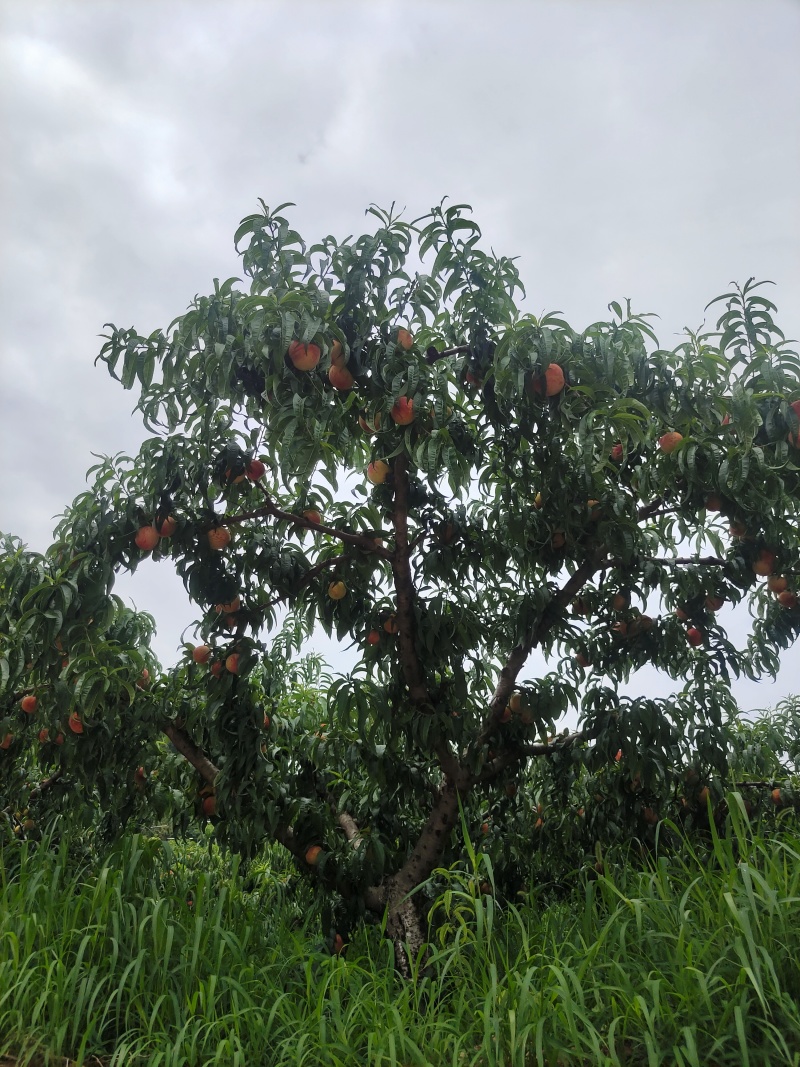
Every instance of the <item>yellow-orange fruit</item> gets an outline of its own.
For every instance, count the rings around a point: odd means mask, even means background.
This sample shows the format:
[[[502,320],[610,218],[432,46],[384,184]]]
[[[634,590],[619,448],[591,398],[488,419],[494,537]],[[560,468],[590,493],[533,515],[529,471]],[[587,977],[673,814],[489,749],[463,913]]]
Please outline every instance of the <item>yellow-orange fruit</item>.
[[[321,357],[321,350],[315,343],[304,344],[298,341],[294,341],[289,345],[288,354],[289,358],[295,368],[301,371],[310,371],[316,367]]]
[[[231,542],[231,534],[227,527],[223,526],[219,526],[208,530],[207,537],[209,545],[213,550],[222,550]]]

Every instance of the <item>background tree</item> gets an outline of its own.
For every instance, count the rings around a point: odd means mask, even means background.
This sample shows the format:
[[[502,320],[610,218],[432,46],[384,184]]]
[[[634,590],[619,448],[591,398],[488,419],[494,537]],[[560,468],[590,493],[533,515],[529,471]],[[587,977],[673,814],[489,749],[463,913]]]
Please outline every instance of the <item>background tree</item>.
[[[658,821],[657,803],[685,776],[699,794],[712,770],[723,771],[733,701],[730,675],[769,673],[800,630],[798,512],[800,365],[771,318],[775,308],[752,280],[721,297],[717,332],[690,332],[674,351],[661,350],[645,316],[612,302],[610,320],[576,331],[557,315],[523,315],[516,304],[523,287],[513,261],[480,250],[480,231],[463,206],[439,206],[414,224],[374,207],[375,233],[307,246],[280,212],[263,206],[236,230],[250,292],[219,282],[167,328],[147,335],[111,326],[99,358],[126,389],[140,389],[138,406],[151,433],[137,457],[105,459],[92,470],[95,485],[69,508],[45,557],[32,556],[10,541],[3,562],[0,782],[8,807],[23,804],[34,758],[45,776],[36,800],[60,807],[101,804],[113,832],[137,804],[153,803],[213,822],[219,839],[247,855],[271,838],[285,845],[337,906],[337,923],[384,910],[404,970],[404,940],[415,949],[425,937],[412,894],[457,849],[460,809],[475,836],[492,832],[486,813],[502,790],[504,819],[544,823],[530,786],[543,760],[553,798],[566,797],[575,782],[622,764],[629,799],[583,818]],[[111,596],[115,572],[170,559],[200,610],[199,641],[177,668],[162,674],[147,649],[151,622]],[[303,639],[319,627],[362,653],[354,671],[326,682],[299,655]],[[675,699],[624,698],[618,685],[647,662],[684,685]],[[750,641],[736,649],[717,619],[720,607],[747,599],[754,616]],[[541,678],[522,676],[534,648],[553,668]],[[555,724],[569,709],[580,714],[578,730],[556,734]]]

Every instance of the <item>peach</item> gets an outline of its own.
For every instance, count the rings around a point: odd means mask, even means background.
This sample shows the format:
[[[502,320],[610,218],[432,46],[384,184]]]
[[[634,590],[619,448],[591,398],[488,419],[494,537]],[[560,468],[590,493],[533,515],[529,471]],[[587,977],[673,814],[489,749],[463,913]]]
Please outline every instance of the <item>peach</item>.
[[[315,368],[319,362],[321,357],[321,351],[318,345],[313,343],[305,344],[298,341],[294,341],[289,345],[288,354],[290,360],[296,369],[302,371],[309,371]]]
[[[390,412],[391,417],[396,424],[403,426],[411,424],[414,419],[414,406],[413,399],[401,395],[393,406]]]
[[[160,539],[158,530],[152,525],[140,527],[134,539],[137,547],[146,552],[152,551],[159,542]]]
[[[658,447],[666,454],[670,454],[675,450],[683,439],[682,435],[674,430],[661,436],[658,440]]]

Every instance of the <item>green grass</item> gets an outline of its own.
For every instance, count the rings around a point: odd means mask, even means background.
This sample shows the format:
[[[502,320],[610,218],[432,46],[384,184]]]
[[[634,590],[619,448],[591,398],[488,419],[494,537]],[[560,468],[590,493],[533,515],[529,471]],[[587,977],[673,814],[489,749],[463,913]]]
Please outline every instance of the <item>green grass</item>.
[[[544,906],[533,892],[525,902],[502,904],[476,893],[477,880],[492,875],[479,855],[472,871],[438,872],[446,887],[435,908],[428,976],[406,985],[394,973],[392,951],[376,927],[361,929],[341,959],[315,947],[322,939],[306,891],[288,892],[285,878],[266,876],[256,892],[247,893],[236,863],[200,861],[198,851],[132,837],[99,865],[75,869],[67,850],[11,844],[3,848],[0,881],[0,1053],[68,1055],[80,1064],[94,1054],[119,1067],[332,1065],[514,1065],[677,1065],[681,1067],[800,1065],[800,834],[788,829],[762,839],[737,811],[731,835],[698,854],[687,844],[681,856],[658,860],[648,872],[636,871],[619,857],[607,861],[605,877],[580,883],[570,898]]]

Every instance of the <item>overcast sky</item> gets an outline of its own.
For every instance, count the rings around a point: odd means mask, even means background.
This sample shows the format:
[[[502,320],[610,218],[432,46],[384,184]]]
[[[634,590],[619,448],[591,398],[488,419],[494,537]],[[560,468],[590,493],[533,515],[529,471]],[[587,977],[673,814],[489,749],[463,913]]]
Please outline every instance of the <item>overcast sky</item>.
[[[83,489],[92,454],[135,450],[144,434],[132,400],[94,361],[106,321],[147,332],[166,325],[217,278],[240,274],[231,236],[240,218],[266,203],[294,201],[293,222],[308,239],[361,232],[367,205],[397,202],[414,218],[445,196],[471,203],[488,243],[499,253],[517,256],[531,311],[560,309],[577,329],[604,315],[609,300],[631,297],[636,310],[658,312],[661,345],[673,347],[683,326],[700,326],[705,304],[735,279],[770,278],[786,336],[800,337],[800,4],[794,0],[596,0],[293,2],[125,2],[0,0],[2,139],[1,439],[0,527],[40,550],[48,545],[54,516]],[[179,583],[164,565],[152,565],[118,587],[159,620],[158,655],[172,663],[181,631],[194,617]],[[763,707],[800,688],[797,650],[786,655],[777,685],[741,684],[736,691],[743,707]],[[639,672],[629,691],[669,692],[670,681]]]

